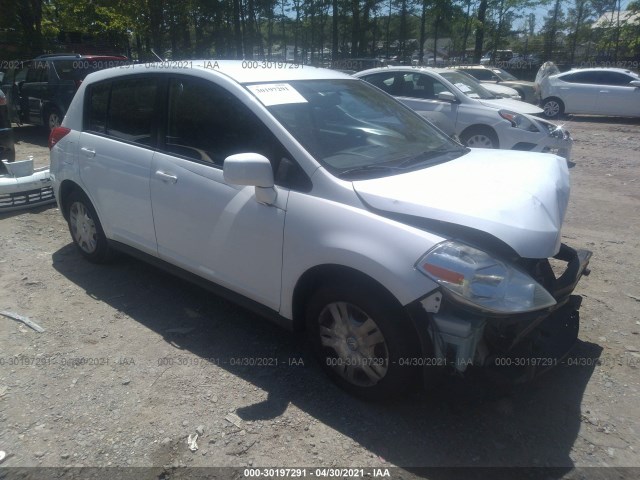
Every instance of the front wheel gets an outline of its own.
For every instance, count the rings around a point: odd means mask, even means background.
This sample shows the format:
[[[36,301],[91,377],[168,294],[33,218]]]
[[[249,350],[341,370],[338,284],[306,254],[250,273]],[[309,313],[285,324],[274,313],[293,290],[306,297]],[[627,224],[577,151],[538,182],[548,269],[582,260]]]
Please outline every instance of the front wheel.
[[[390,299],[388,294],[373,286],[368,287],[355,283],[351,284],[336,283],[320,287],[309,302],[306,315],[308,334],[317,357],[326,373],[341,387],[351,393],[368,400],[380,400],[396,397],[419,386],[419,372],[411,360],[419,356],[419,344],[404,311]]]
[[[498,139],[494,131],[487,127],[472,127],[463,132],[460,137],[463,144],[471,148],[499,148],[499,144]]]
[[[113,254],[103,230],[95,209],[86,195],[79,191],[74,191],[70,195],[66,202],[68,227],[75,245],[86,259],[94,263],[102,263],[106,262],[112,258]]]

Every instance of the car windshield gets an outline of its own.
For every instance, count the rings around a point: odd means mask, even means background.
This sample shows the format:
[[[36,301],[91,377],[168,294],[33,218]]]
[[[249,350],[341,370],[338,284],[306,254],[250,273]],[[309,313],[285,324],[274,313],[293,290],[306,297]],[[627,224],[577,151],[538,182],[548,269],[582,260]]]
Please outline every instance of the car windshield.
[[[452,140],[415,113],[392,98],[363,81],[356,80],[324,79],[246,85],[247,89],[254,94],[315,159],[335,175],[345,178],[360,176],[385,176],[450,160],[465,153],[467,149]]]
[[[501,80],[506,81],[517,81],[518,79],[514,76],[508,72],[502,69],[498,68],[495,68],[491,70],[500,77]]]
[[[453,84],[467,96],[476,99],[495,99],[496,97],[479,83],[471,78],[468,74],[464,74],[456,71],[441,72],[440,75]]]

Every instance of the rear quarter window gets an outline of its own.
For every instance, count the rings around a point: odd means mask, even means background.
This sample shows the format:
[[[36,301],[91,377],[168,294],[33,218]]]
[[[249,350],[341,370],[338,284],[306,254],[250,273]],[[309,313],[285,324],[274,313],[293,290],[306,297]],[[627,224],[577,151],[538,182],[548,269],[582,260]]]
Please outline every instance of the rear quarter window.
[[[101,83],[92,85],[89,89],[88,93],[86,127],[87,130],[99,133],[106,133],[106,124],[111,82],[107,83]]]

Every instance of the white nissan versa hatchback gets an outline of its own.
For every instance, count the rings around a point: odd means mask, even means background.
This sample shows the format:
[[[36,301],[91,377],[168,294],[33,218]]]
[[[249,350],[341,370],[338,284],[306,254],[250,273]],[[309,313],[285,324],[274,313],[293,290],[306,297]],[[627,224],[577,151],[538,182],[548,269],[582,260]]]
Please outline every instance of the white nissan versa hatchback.
[[[589,252],[561,244],[561,227],[569,198],[569,176],[565,159],[554,155],[515,151],[473,150],[456,143],[409,108],[365,82],[338,72],[285,63],[188,61],[188,68],[167,68],[166,63],[105,70],[89,75],[80,87],[63,122],[50,136],[51,170],[56,198],[80,253],[93,262],[107,261],[114,249],[134,254],[241,302],[291,329],[305,328],[323,367],[340,386],[362,397],[375,399],[398,395],[444,369],[461,372],[470,366],[496,367],[527,357],[527,375],[558,363],[577,339],[580,297],[571,294],[582,275],[588,273]],[[566,263],[566,270],[556,278],[550,266],[549,257]]]

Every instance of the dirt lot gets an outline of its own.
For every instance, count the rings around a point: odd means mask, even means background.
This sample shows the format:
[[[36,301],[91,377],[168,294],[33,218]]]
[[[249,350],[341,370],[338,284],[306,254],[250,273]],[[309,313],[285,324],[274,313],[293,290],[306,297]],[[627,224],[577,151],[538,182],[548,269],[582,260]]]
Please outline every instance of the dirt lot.
[[[126,256],[110,266],[96,266],[83,261],[71,243],[65,222],[55,206],[0,216],[0,309],[27,315],[46,329],[43,334],[0,316],[0,450],[8,454],[1,467],[42,466],[165,466],[168,473],[181,466],[368,467],[404,467],[392,475],[408,472],[431,478],[447,478],[445,470],[421,471],[415,467],[460,466],[552,466],[545,478],[604,478],[612,469],[570,469],[595,466],[640,467],[640,403],[639,398],[640,314],[640,121],[581,118],[566,122],[575,139],[572,175],[572,196],[564,231],[565,243],[593,250],[592,274],[581,281],[576,292],[583,295],[580,341],[566,364],[531,383],[501,390],[477,375],[447,380],[436,389],[389,405],[366,404],[348,396],[328,381],[309,357],[305,344],[298,338],[221,299]],[[33,127],[16,128],[18,160],[32,153],[40,164],[48,162],[45,134]],[[277,365],[262,367],[243,365],[247,358],[277,359]],[[187,447],[187,436],[199,432],[199,450],[193,454]],[[640,469],[618,469],[616,478],[639,478]]]

